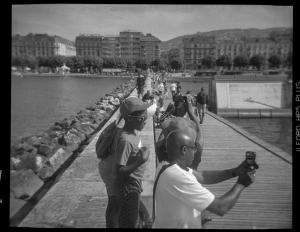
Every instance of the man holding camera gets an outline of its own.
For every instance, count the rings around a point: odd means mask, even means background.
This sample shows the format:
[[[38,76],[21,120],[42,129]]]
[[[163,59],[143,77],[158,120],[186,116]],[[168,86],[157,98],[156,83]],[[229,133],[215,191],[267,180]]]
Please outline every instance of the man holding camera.
[[[156,189],[154,190],[155,212],[154,228],[201,228],[201,212],[207,210],[217,215],[222,216],[234,206],[243,190],[253,182],[255,177],[255,169],[259,169],[255,161],[255,153],[251,153],[240,165],[232,169],[220,170],[204,170],[197,171],[197,168],[191,169],[195,159],[200,153],[200,162],[203,145],[201,141],[200,123],[195,120],[195,115],[193,114],[191,104],[187,102],[188,113],[195,124],[187,128],[182,127],[178,129],[169,130],[163,142],[159,143],[163,146],[157,146],[157,150],[166,155],[166,160],[169,164],[162,167],[161,171],[157,176],[156,185]],[[215,184],[235,177],[238,177],[237,181],[229,191],[220,197],[214,196],[209,190],[202,186],[202,184]]]

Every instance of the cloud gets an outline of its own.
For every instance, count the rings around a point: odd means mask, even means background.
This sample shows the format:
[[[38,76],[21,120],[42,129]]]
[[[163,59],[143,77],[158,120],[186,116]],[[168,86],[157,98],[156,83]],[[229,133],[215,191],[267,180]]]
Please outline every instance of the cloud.
[[[219,29],[234,28],[261,28],[293,25],[292,12],[293,8],[285,6],[227,5],[168,5],[164,4],[156,5],[139,5],[127,4],[125,5],[113,4],[39,4],[37,5],[14,5],[12,13],[12,31],[16,32],[20,31],[24,32],[28,32],[44,31],[50,34],[59,34],[73,40],[80,33],[118,34],[122,30],[127,29],[131,29],[147,33],[152,33],[163,41],[181,35],[194,33],[198,31],[207,31]]]

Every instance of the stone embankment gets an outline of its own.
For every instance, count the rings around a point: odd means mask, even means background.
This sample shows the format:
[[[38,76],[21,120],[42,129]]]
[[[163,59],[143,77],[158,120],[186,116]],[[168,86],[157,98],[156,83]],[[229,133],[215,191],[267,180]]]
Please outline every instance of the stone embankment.
[[[54,174],[76,151],[88,143],[92,138],[101,128],[115,111],[118,107],[121,101],[131,93],[135,86],[135,81],[132,79],[99,99],[95,104],[93,104],[80,111],[75,115],[57,122],[47,130],[35,135],[24,137],[11,146],[10,181],[10,218],[14,216],[25,204]]]

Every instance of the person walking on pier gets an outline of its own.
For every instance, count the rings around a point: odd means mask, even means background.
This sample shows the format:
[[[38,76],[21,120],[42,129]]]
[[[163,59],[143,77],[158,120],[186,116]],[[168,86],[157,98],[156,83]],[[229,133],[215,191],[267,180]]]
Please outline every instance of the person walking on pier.
[[[201,91],[198,93],[196,98],[197,102],[198,114],[199,114],[200,124],[202,124],[203,123],[206,107],[208,101],[208,97],[204,90],[204,88],[201,88]]]
[[[142,191],[142,180],[149,156],[150,151],[147,147],[143,147],[137,132],[142,130],[145,124],[147,117],[147,110],[148,104],[143,102],[141,99],[134,97],[129,97],[120,105],[120,112],[125,121],[125,125],[116,145],[116,171],[120,188],[120,204],[119,227],[122,228],[135,228],[139,227],[139,221],[150,222],[150,217],[145,207],[140,199],[140,195]]]
[[[140,96],[143,97],[144,86],[145,84],[145,80],[141,75],[139,72],[138,74],[136,86],[137,88],[138,98],[140,98]]]

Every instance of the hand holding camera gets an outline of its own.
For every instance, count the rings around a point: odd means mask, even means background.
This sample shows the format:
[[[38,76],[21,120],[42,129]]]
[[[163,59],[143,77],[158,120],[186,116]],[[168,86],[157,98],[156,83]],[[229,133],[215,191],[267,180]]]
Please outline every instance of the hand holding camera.
[[[244,161],[237,167],[235,168],[233,173],[233,177],[241,175],[242,173],[246,173],[247,172],[252,171],[259,168],[259,167],[255,160],[256,158],[256,153],[251,151],[246,151],[246,157]]]

